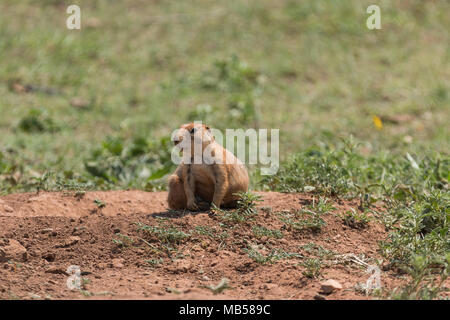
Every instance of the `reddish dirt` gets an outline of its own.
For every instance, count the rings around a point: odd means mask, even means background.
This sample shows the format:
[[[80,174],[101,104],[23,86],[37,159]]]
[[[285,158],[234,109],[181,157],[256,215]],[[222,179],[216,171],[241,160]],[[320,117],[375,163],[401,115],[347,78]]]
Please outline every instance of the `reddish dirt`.
[[[343,224],[342,213],[357,206],[356,202],[337,200],[331,204],[336,208],[322,216],[326,223],[320,232],[290,230],[280,219],[279,211],[305,209],[313,200],[313,196],[303,194],[259,193],[263,199],[259,213],[254,220],[238,224],[228,224],[221,219],[221,214],[211,215],[206,212],[168,212],[165,192],[155,193],[135,191],[88,192],[84,195],[69,191],[60,193],[14,194],[0,197],[0,299],[255,299],[313,299],[320,291],[320,282],[329,279],[337,280],[344,288],[322,296],[327,299],[371,299],[355,288],[355,284],[367,282],[366,267],[344,258],[343,254],[354,254],[370,264],[380,258],[377,242],[386,238],[387,233],[382,225],[372,221],[363,229],[351,228]],[[192,235],[167,251],[158,239],[138,230],[137,221],[153,227],[160,225],[162,220],[157,217],[165,217],[164,223]],[[261,264],[250,258],[245,249],[252,247],[266,256],[272,249],[301,254],[304,258],[294,257]],[[71,265],[80,266],[83,279],[83,290],[69,290],[66,284],[68,276],[65,271]],[[303,273],[306,269],[302,264],[308,258],[316,258],[323,263],[321,274],[315,278],[308,278]],[[403,283],[400,277],[390,272],[381,272],[382,286],[389,290]],[[252,230],[254,225],[282,231],[282,239],[264,236],[256,237]],[[230,288],[216,295],[204,286],[214,286],[227,277]],[[316,250],[304,246],[310,242],[336,253],[331,257],[321,254]],[[2,261],[2,249],[19,246]],[[135,241],[122,246],[116,242],[123,239],[122,234]],[[196,228],[209,231],[209,235],[195,232]],[[229,237],[219,237],[226,231]],[[104,203],[100,209],[98,203]]]

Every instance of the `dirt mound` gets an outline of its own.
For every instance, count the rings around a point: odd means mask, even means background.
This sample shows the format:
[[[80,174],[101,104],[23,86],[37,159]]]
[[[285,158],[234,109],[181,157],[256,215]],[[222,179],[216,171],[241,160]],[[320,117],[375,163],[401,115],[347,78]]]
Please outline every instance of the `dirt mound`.
[[[307,214],[317,209],[317,198],[303,194],[259,193],[263,198],[256,216],[242,222],[234,222],[227,218],[229,211],[212,214],[205,212],[174,212],[167,209],[167,192],[151,193],[136,191],[83,192],[66,191],[57,193],[11,194],[0,198],[0,299],[59,299],[63,298],[126,299],[225,299],[367,299],[360,285],[368,280],[367,266],[379,258],[377,242],[388,235],[382,226],[372,221],[360,228],[352,228],[344,223],[343,214],[351,208],[358,210],[356,202],[339,201],[322,204],[326,208],[318,217]],[[80,290],[70,290],[67,285],[68,266],[79,266],[81,274]],[[344,287],[327,294],[321,292],[320,281],[334,279]],[[381,279],[383,287],[391,289],[401,283],[393,274],[382,272]],[[298,210],[303,210],[301,219],[296,216]]]

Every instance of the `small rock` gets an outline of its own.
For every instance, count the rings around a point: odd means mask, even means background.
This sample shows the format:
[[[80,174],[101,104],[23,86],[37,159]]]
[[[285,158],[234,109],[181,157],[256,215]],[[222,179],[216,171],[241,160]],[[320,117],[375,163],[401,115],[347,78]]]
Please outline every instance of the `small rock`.
[[[61,267],[53,266],[55,267],[51,267],[46,270],[45,273],[56,274],[60,274],[67,275],[66,270],[65,270]]]
[[[8,239],[4,242],[3,246],[0,242],[0,263],[3,262],[7,262],[8,260],[12,260],[20,262],[25,262],[27,259],[27,249],[20,244],[17,240],[12,239]]]
[[[70,236],[70,237],[65,240],[65,241],[61,243],[56,245],[55,247],[58,248],[63,248],[71,246],[78,243],[81,240],[80,237],[76,236]]]
[[[326,300],[326,297],[322,295],[318,294],[314,296],[314,300]]]
[[[329,294],[336,290],[338,290],[342,289],[342,285],[338,282],[336,280],[330,279],[323,282],[321,282],[321,292],[327,294]]]
[[[14,212],[14,209],[11,207],[7,205],[4,205],[3,207],[6,212],[10,213]]]
[[[47,229],[43,229],[42,228],[41,233],[46,234],[44,233],[49,233],[53,232],[53,229],[51,228],[45,228]]]
[[[123,268],[124,266],[124,259],[122,258],[115,258],[114,260],[113,258],[111,265],[115,268]]]
[[[72,232],[72,235],[77,236],[82,234],[86,228],[87,227],[81,226],[77,227],[75,227]]]

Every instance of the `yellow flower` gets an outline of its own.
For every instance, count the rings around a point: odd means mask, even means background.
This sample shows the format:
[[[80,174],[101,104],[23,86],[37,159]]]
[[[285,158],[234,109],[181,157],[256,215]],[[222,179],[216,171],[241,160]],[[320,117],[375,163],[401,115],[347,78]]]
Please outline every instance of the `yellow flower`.
[[[383,129],[383,125],[382,121],[378,116],[374,115],[373,117],[373,121],[375,126],[378,130],[382,130]]]

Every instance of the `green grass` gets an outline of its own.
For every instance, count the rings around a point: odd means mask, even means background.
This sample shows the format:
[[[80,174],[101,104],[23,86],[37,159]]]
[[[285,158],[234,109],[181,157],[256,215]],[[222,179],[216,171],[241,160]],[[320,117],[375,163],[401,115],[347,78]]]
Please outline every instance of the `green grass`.
[[[286,159],[293,153],[353,135],[365,143],[366,154],[381,151],[399,153],[423,154],[426,150],[441,152],[449,151],[448,106],[450,102],[448,65],[449,21],[446,14],[450,9],[448,1],[410,1],[406,3],[380,1],[383,30],[371,31],[365,27],[366,7],[373,2],[352,0],[299,2],[288,0],[276,1],[213,1],[199,0],[169,3],[138,1],[78,1],[82,11],[82,29],[77,31],[65,29],[66,9],[70,1],[22,1],[4,0],[0,5],[0,94],[2,98],[0,105],[0,187],[3,193],[37,189],[29,181],[50,171],[60,180],[87,185],[97,189],[134,188],[150,190],[164,188],[164,175],[173,168],[167,158],[165,140],[173,129],[190,120],[201,119],[216,128],[255,127],[281,129],[281,158]],[[384,122],[383,130],[377,130],[371,120],[377,114]],[[137,146],[141,155],[127,153]],[[49,188],[56,189],[56,181],[49,181]],[[16,92],[18,83],[26,92]],[[252,167],[252,175],[257,175],[257,169]]]
[[[280,219],[287,227],[288,229],[293,231],[300,232],[305,230],[309,230],[315,233],[320,232],[322,228],[326,225],[325,221],[318,215],[312,212],[305,212],[295,212],[292,214],[286,214],[281,216]]]
[[[140,231],[142,231],[150,237],[155,237],[159,241],[164,244],[169,245],[177,245],[181,243],[185,240],[191,237],[191,233],[186,233],[182,231],[171,225],[163,220],[161,220],[158,226],[152,226],[146,225],[142,223],[137,223],[138,229]]]
[[[224,210],[216,208],[213,204],[212,210],[218,215],[219,219],[227,223],[235,224],[236,223],[247,223],[252,220],[254,220],[254,218],[258,213],[258,209],[256,208],[257,202],[261,201],[261,197],[259,195],[249,192],[240,192],[236,194],[240,197],[237,202],[237,209],[233,210]]]
[[[320,199],[308,208],[315,215],[306,227],[320,228],[320,214],[333,210],[326,203],[326,197],[358,198],[360,212],[350,212],[343,220],[352,225],[365,226],[361,212],[371,212],[390,229],[390,237],[380,244],[380,249],[391,268],[408,273],[412,279],[410,285],[394,293],[393,298],[436,298],[441,286],[428,280],[433,274],[445,278],[448,271],[449,234],[450,122],[449,1],[377,1],[381,8],[382,30],[370,31],[365,26],[367,6],[375,2],[367,0],[307,1],[280,0],[222,1],[199,0],[170,2],[86,0],[77,1],[82,11],[82,30],[76,31],[65,29],[66,7],[72,2],[61,0],[24,1],[3,0],[0,7],[0,193],[47,190],[73,190],[79,193],[94,189],[125,189],[160,190],[166,187],[165,177],[175,168],[171,162],[169,134],[183,122],[201,120],[215,128],[280,128],[281,169],[275,177],[260,177],[257,165],[250,167],[252,189],[312,193]],[[156,226],[146,230],[168,245],[183,239],[184,235],[174,230]],[[253,199],[248,198],[240,210],[227,213],[228,222],[242,222],[254,214]],[[383,200],[388,213],[377,215],[372,204]],[[319,267],[312,259],[306,266],[309,276],[316,276]],[[374,125],[374,115],[382,120],[382,127]]]
[[[304,258],[300,254],[293,252],[287,252],[280,249],[273,249],[266,255],[262,253],[255,248],[249,247],[242,250],[252,259],[259,264],[264,265],[269,263],[272,264],[279,260],[288,259],[299,259]]]
[[[259,226],[255,225],[252,228],[252,230],[256,237],[261,238],[263,237],[280,239],[283,238],[283,234],[282,231],[274,229],[269,229],[263,226]]]
[[[347,198],[358,198],[360,204],[358,208],[343,214],[343,223],[353,228],[366,228],[369,221],[368,212],[372,212],[376,219],[389,230],[389,237],[380,243],[380,251],[387,261],[386,268],[411,275],[411,283],[395,292],[391,298],[414,299],[436,298],[443,289],[442,284],[447,278],[449,271],[448,252],[450,252],[450,184],[450,158],[445,153],[434,153],[407,156],[398,154],[381,152],[367,156],[362,155],[357,143],[346,143],[319,147],[295,154],[284,164],[279,175],[262,179],[262,183],[265,187],[285,192],[304,191],[307,186],[309,191],[324,196],[333,196]],[[299,220],[292,214],[280,217],[289,227],[299,230],[316,225],[311,220]],[[382,201],[386,207],[387,212],[377,212],[377,208],[373,205],[375,201]],[[308,270],[314,267],[313,260],[310,266],[306,266]],[[313,276],[313,272],[308,272],[308,276]]]

